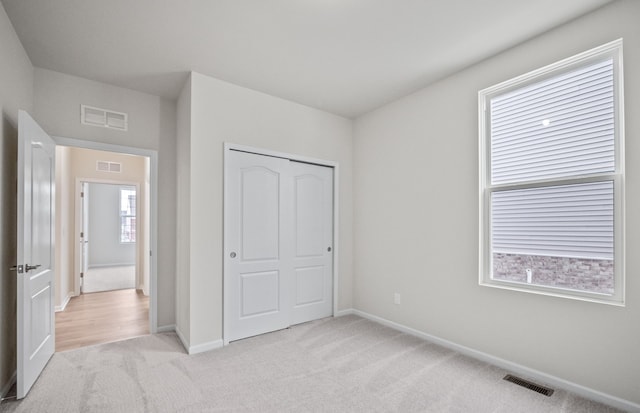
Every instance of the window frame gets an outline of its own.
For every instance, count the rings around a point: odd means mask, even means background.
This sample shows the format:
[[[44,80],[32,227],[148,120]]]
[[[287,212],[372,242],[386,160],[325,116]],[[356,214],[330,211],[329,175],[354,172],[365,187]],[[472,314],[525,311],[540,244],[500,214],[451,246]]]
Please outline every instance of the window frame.
[[[611,42],[479,91],[478,95],[479,127],[479,285],[490,287],[614,305],[624,306],[625,298],[625,259],[624,168],[624,128],[623,43],[622,38]],[[600,61],[613,59],[614,138],[615,172],[571,177],[533,180],[523,183],[491,184],[491,143],[489,102],[493,98]],[[608,294],[546,286],[492,278],[493,257],[491,242],[491,195],[495,192],[521,189],[596,182],[613,180],[614,196],[614,294]]]
[[[120,244],[130,245],[137,243],[137,229],[138,201],[138,191],[136,187],[130,187],[119,187],[119,212],[118,210],[119,217],[119,240]],[[123,191],[134,192],[136,205],[135,208],[135,214],[122,214],[122,210],[121,208],[123,196]],[[135,218],[135,233],[136,239],[133,241],[123,241],[123,218]]]

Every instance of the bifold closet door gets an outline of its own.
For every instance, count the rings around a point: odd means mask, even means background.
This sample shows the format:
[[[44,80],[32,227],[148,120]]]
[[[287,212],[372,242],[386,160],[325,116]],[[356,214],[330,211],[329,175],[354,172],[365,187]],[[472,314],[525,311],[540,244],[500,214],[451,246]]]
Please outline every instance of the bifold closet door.
[[[225,305],[225,341],[231,341],[285,328],[292,325],[332,315],[333,267],[333,168],[296,162],[284,159],[231,150],[227,155],[225,169]]]
[[[290,325],[290,301],[291,247],[287,234],[291,232],[291,201],[289,160],[234,151],[230,151],[226,160],[226,192],[225,207],[226,211],[225,234],[226,273],[225,280],[225,306],[227,325],[225,340],[231,341],[285,328]]]

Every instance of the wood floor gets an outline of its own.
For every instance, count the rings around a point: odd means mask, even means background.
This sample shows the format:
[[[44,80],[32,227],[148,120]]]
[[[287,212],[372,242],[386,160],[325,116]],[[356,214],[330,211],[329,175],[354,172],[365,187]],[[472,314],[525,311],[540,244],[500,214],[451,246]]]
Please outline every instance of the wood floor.
[[[62,351],[90,345],[120,340],[142,335],[149,334],[149,299],[140,291],[133,289],[84,294],[72,298],[63,312],[56,313],[56,351]]]

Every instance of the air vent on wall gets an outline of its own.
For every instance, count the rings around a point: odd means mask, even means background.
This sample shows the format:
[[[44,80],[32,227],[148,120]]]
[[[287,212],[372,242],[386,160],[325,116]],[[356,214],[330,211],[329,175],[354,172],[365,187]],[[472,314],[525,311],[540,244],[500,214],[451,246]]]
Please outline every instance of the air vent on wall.
[[[102,172],[109,172],[120,173],[121,171],[121,163],[112,162],[106,161],[97,161],[97,171]]]
[[[128,127],[128,114],[85,105],[81,105],[81,123],[87,125],[101,127],[123,131],[127,131]]]

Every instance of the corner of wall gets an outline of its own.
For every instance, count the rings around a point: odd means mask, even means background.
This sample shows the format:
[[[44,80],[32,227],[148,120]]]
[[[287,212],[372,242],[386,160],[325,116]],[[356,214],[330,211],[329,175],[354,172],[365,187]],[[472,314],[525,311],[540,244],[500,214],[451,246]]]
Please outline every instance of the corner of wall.
[[[191,105],[192,73],[183,87],[176,103],[176,152],[175,150],[177,199],[176,208],[176,254],[175,295],[176,331],[187,349],[189,348],[190,336],[190,246],[189,242],[190,238],[190,151],[191,129]]]

